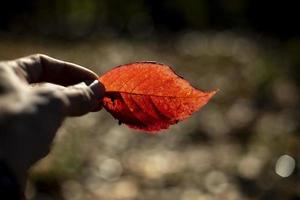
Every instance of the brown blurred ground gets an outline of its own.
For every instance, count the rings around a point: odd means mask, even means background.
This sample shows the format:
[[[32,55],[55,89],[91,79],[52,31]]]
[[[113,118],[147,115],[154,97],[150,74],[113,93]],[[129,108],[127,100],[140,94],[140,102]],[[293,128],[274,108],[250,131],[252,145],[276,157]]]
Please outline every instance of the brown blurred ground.
[[[255,35],[244,35],[229,31],[215,32],[202,32],[188,31],[172,37],[146,40],[127,39],[118,37],[106,40],[100,38],[77,42],[72,42],[0,35],[0,60],[15,58],[37,52],[80,64],[91,69],[100,74],[117,65],[140,60],[155,60],[173,66],[178,73],[192,82],[194,86],[207,90],[219,88],[219,92],[207,106],[187,120],[158,135],[149,135],[128,129],[126,126],[118,124],[107,112],[103,111],[78,118],[69,119],[59,131],[50,155],[33,168],[27,191],[28,199],[75,200],[79,199],[128,200],[213,200],[288,199],[295,200],[300,199],[299,161],[300,157],[299,120],[299,89],[298,80],[294,78],[292,70],[295,65],[293,57],[286,52],[291,51],[293,45],[282,47],[277,40]],[[275,173],[275,165],[278,158],[285,154],[292,156],[296,161],[296,169],[292,175],[283,179]]]

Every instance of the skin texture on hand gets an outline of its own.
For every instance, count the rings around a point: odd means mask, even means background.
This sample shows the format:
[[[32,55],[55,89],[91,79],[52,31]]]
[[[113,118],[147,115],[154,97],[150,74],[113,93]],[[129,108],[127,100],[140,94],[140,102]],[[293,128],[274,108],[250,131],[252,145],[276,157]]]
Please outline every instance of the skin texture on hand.
[[[38,54],[15,60],[0,62],[0,159],[7,163],[15,174],[19,181],[22,187],[26,179],[26,172],[34,163],[48,154],[54,136],[66,117],[71,116],[80,116],[92,111],[99,111],[101,108],[100,101],[104,95],[105,90],[103,85],[97,81],[97,75],[91,71],[78,65],[54,59],[45,55]],[[82,82],[93,83],[89,86]]]

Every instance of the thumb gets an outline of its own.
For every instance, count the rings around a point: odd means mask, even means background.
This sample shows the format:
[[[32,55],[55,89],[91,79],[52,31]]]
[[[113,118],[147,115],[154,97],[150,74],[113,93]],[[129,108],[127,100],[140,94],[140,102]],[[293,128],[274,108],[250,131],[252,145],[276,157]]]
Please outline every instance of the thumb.
[[[80,116],[92,111],[96,111],[100,110],[102,106],[101,104],[101,100],[104,96],[105,90],[104,86],[98,81],[96,80],[89,86],[88,86],[83,82],[72,86],[66,87],[63,91],[63,92],[66,96],[68,98],[69,102],[67,106],[67,115],[70,116]]]

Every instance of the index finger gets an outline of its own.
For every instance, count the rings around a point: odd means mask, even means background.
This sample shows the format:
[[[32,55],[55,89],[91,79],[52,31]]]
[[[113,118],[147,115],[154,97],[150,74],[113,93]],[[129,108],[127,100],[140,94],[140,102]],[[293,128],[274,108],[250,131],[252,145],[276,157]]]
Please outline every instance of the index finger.
[[[18,66],[24,71],[25,77],[29,83],[34,83],[47,82],[65,86],[73,85],[80,82],[85,81],[92,81],[98,78],[97,74],[88,69],[73,63],[67,62],[60,60],[41,54],[32,55],[27,57],[21,58],[16,60]]]

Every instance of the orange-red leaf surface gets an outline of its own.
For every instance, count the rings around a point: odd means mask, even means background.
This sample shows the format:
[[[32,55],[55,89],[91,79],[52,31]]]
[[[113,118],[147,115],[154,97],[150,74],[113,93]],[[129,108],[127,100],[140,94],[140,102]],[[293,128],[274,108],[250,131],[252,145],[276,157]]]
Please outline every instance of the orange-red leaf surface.
[[[151,62],[135,62],[137,63],[128,64],[117,67],[109,71],[99,78],[100,82],[102,82],[106,89],[106,94],[103,100],[104,108],[114,116],[120,123],[124,123],[130,127],[147,131],[157,131],[161,129],[165,129],[181,120],[188,118],[192,113],[198,110],[207,103],[216,91],[208,92],[204,92],[193,87],[187,81],[175,74],[171,68],[163,64]]]

